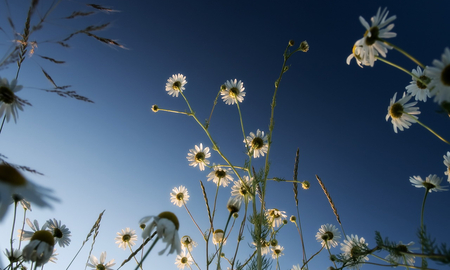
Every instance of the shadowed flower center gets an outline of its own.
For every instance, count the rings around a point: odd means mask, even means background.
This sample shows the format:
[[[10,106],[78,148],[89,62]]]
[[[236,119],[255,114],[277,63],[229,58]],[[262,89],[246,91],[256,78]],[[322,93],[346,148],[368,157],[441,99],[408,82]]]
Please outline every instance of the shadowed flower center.
[[[262,138],[258,137],[257,137],[253,139],[252,142],[252,147],[255,149],[259,149],[263,147],[264,146],[264,142]]]
[[[326,232],[322,235],[322,239],[325,241],[329,241],[333,239],[334,236],[332,232],[328,231]]]
[[[276,239],[272,239],[270,242],[270,245],[274,247],[278,245],[278,241]]]
[[[281,251],[280,249],[274,249],[274,253],[278,255],[282,252]]]
[[[236,87],[232,87],[229,92],[229,95],[233,97],[234,97],[238,96],[239,92],[239,91]]]
[[[183,200],[184,196],[184,194],[183,193],[179,193],[176,195],[176,199],[180,201],[181,200]]]
[[[365,32],[364,36],[367,36],[365,41],[366,45],[370,46],[374,44],[378,39],[379,32],[379,28],[376,26],[373,27],[369,29],[369,30]],[[370,38],[368,35],[369,31],[371,33]]]
[[[17,186],[22,186],[26,185],[27,181],[16,169],[8,165],[0,165],[0,182],[5,182],[10,185]]]
[[[145,230],[146,224],[143,223],[138,226],[143,230],[144,228]]]
[[[240,189],[240,191],[239,191],[242,196],[244,196],[248,194],[248,192],[246,188],[244,187],[246,186],[241,186]]]
[[[102,264],[97,264],[96,269],[99,270],[104,270],[107,268]]]
[[[183,244],[186,246],[190,245],[192,241],[191,240],[189,237],[185,237],[183,241]]]
[[[125,242],[129,242],[131,238],[132,237],[128,234],[126,234],[122,236],[122,241]]]
[[[401,256],[404,255],[400,252],[408,252],[407,246],[403,245],[398,245],[395,250],[395,254],[398,256]]]
[[[44,230],[39,230],[34,233],[30,240],[30,242],[34,240],[38,240],[42,242],[44,242],[50,245],[50,246],[54,246],[54,238],[52,234],[48,231]]]
[[[175,227],[178,232],[179,226],[179,221],[176,215],[173,213],[169,211],[166,211],[161,213],[157,216],[160,218],[164,218],[169,220],[172,221],[175,226]]]
[[[199,162],[203,162],[205,159],[205,154],[202,152],[200,152],[196,154],[195,157],[196,161]]]
[[[176,81],[175,83],[174,81],[172,88],[177,91],[179,91],[181,87],[181,82],[180,81]]]
[[[393,118],[400,118],[402,116],[403,112],[403,106],[399,103],[394,103],[391,107],[389,111],[390,116]]]
[[[416,82],[417,87],[421,89],[425,89],[427,88],[427,84],[431,81],[430,80],[427,76],[423,75],[418,78],[420,78],[420,82],[418,79]]]
[[[63,235],[62,231],[58,228],[54,228],[53,232],[53,236],[57,238],[62,238],[63,236]]]
[[[441,74],[441,79],[442,83],[446,86],[450,86],[450,65],[447,65],[443,70]]]
[[[226,176],[226,172],[224,170],[218,169],[220,170],[216,170],[215,175],[217,178],[224,178]]]
[[[182,264],[186,264],[188,262],[188,258],[186,257],[182,257],[180,261]]]
[[[14,102],[14,94],[9,88],[5,86],[1,86],[0,89],[0,101],[1,101],[7,104],[10,104]]]
[[[361,254],[361,250],[358,246],[354,246],[353,248],[352,246],[350,253],[352,258],[356,258],[360,256]]]
[[[428,190],[430,190],[436,187],[435,185],[429,182],[423,182],[423,186]]]

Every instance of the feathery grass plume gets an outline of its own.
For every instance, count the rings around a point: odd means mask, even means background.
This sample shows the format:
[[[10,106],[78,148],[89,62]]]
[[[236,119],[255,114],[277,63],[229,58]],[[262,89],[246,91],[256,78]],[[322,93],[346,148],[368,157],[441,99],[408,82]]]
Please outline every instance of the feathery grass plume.
[[[40,175],[44,175],[44,174],[35,170],[30,168],[31,167],[26,166],[13,164],[6,161],[4,160],[8,158],[0,153],[0,162],[4,164],[12,167],[19,170],[26,171],[31,173]]]
[[[82,16],[88,16],[93,14],[96,13],[92,11],[90,12],[84,12],[78,11],[74,11],[72,14],[64,18],[67,19],[71,19]]]
[[[80,248],[77,252],[74,257],[69,264],[66,269],[66,270],[69,269],[69,268],[75,259],[78,255],[81,250],[87,242],[94,232],[94,238],[91,249],[89,253],[88,260],[87,262],[89,262],[89,258],[91,254],[92,250],[92,248],[95,242],[95,238],[98,233],[98,231],[100,227],[100,223],[105,210],[103,210],[99,215],[99,216],[88,234],[82,244]]]
[[[318,176],[319,175],[315,175],[319,183],[327,198],[330,204],[334,214],[335,214],[337,220],[341,227],[343,231],[344,232],[337,210],[335,206],[334,202],[333,202],[331,197],[325,186],[321,180]],[[345,236],[345,233],[344,234]]]
[[[86,4],[86,5],[98,10],[105,12],[120,12],[117,10],[112,10],[114,9],[104,7],[97,4]]]
[[[155,231],[149,238],[145,239],[145,241],[132,253],[130,255],[127,259],[124,260],[117,270],[121,268],[122,266],[128,262],[140,252],[145,245],[157,234],[157,231]]]
[[[38,55],[38,56],[42,58],[50,61],[57,64],[62,64],[66,62],[64,61],[62,61],[56,60],[52,58],[46,56]]]
[[[296,155],[294,167],[294,174],[293,178],[294,182],[293,185],[294,197],[296,204],[297,208],[298,206],[298,185],[296,181],[297,181],[298,172],[299,154],[299,147],[296,152]]]
[[[199,180],[201,187],[203,195],[206,205],[208,215],[211,227],[212,228],[214,227],[213,224],[211,213],[208,200],[204,185],[203,184],[201,180]]]

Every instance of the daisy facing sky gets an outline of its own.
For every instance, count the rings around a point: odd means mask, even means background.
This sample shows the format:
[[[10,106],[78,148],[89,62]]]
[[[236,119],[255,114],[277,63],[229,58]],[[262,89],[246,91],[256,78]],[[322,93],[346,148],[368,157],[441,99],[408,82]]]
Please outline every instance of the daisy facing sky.
[[[228,186],[230,182],[233,182],[233,177],[230,175],[233,174],[233,173],[231,169],[217,166],[214,166],[212,171],[207,175],[208,179],[206,180],[210,181],[212,180],[216,185],[219,184],[224,187]]]
[[[397,93],[395,93],[393,97],[390,101],[390,105],[388,107],[388,112],[386,116],[386,122],[391,118],[391,123],[393,124],[394,132],[397,133],[397,129],[402,131],[406,128],[410,128],[411,124],[416,122],[416,119],[410,115],[416,115],[421,114],[417,107],[411,107],[417,104],[417,102],[406,103],[413,97],[410,95],[406,95],[406,93],[403,93],[403,97],[396,102],[396,97]]]
[[[189,165],[195,167],[198,165],[200,170],[203,171],[205,170],[205,165],[208,165],[210,162],[206,159],[212,156],[211,155],[209,147],[207,147],[203,148],[203,146],[201,142],[199,146],[195,145],[195,149],[190,149],[187,157],[186,157],[190,163]]]
[[[416,102],[417,101],[421,101],[426,102],[428,97],[429,99],[430,97],[430,91],[427,85],[430,81],[428,77],[424,75],[424,73],[420,67],[419,65],[416,69],[412,69],[412,73],[418,77],[412,76],[412,80],[409,85],[405,87],[408,93],[415,97]],[[420,80],[416,79],[419,78]]]
[[[181,185],[177,189],[176,187],[172,189],[172,192],[170,193],[171,197],[171,202],[179,207],[183,206],[183,203],[186,203],[189,199],[190,195],[189,197],[188,191],[186,187]]]
[[[119,248],[121,248],[124,250],[129,246],[130,248],[135,245],[135,242],[133,242],[138,240],[135,230],[132,230],[129,228],[124,229],[126,230],[122,229],[121,232],[117,232],[117,235],[115,239],[117,244],[119,245]]]
[[[244,141],[246,145],[249,150],[249,155],[251,155],[252,154],[254,158],[257,158],[266,154],[268,150],[268,136],[264,134],[264,131],[260,131],[259,128],[256,133],[250,132],[250,133]]]
[[[368,245],[363,237],[360,238],[356,235],[350,235],[352,236],[347,235],[346,239],[341,244],[341,249],[343,257],[348,261],[348,267],[351,269],[359,269],[361,265],[365,262],[369,260],[368,256],[364,254],[368,249]]]
[[[337,246],[340,238],[341,238],[341,234],[335,226],[331,224],[325,224],[320,227],[319,230],[316,235],[316,240],[321,243],[322,247],[327,247],[329,248],[330,246],[335,247]]]
[[[440,185],[443,179],[434,174],[430,174],[427,178],[426,176],[425,182],[420,176],[416,176],[410,177],[410,181],[412,185],[418,188],[426,188],[430,193],[434,191],[446,191],[448,190],[446,186],[444,187]]]
[[[246,94],[244,91],[246,87],[243,87],[243,82],[239,80],[235,79],[234,80],[230,80],[226,81],[221,90],[222,100],[228,105],[232,105],[236,103],[237,102],[242,103]]]
[[[20,101],[15,93],[19,91],[23,88],[21,85],[17,85],[17,79],[12,79],[10,84],[6,78],[0,78],[0,117],[2,120],[4,115],[8,123],[11,117],[17,122],[18,114],[18,110],[24,111]]]
[[[96,270],[100,269],[107,270],[112,270],[112,268],[111,267],[115,265],[114,260],[114,259],[111,260],[107,263],[105,263],[106,259],[106,252],[102,252],[99,260],[93,255],[90,256],[90,263],[85,264],[87,265],[87,266],[92,268],[92,270]]]
[[[184,87],[187,83],[186,78],[185,76],[179,73],[180,74],[173,75],[168,79],[166,84],[165,89],[168,93],[170,95],[174,97],[178,97],[179,93],[184,91],[185,89],[185,87]]]
[[[51,232],[55,239],[56,243],[58,243],[60,247],[64,247],[69,245],[71,241],[70,239],[71,233],[70,235],[71,232],[66,226],[61,224],[61,221],[57,221],[56,219],[49,219],[43,227],[47,229]]]
[[[429,86],[431,90],[430,92],[431,96],[435,96],[434,101],[440,104],[445,101],[450,103],[450,48],[446,47],[440,61],[436,59],[432,61],[433,66],[429,67],[428,65],[425,71],[425,75],[431,79]]]

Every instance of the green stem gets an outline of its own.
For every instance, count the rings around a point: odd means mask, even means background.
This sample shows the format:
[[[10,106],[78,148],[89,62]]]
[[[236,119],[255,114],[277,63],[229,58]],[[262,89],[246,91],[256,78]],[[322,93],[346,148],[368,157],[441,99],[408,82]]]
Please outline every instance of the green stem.
[[[195,220],[188,209],[185,203],[184,198],[183,200],[183,204],[186,210],[194,223],[197,227],[199,231],[202,235],[203,238],[204,236],[204,235],[198,224],[197,224]]]
[[[382,42],[383,42],[388,45],[392,47],[398,51],[403,54],[408,58],[418,65],[423,68],[425,68],[425,65],[424,65],[420,62],[405,51],[404,50],[389,42],[383,39],[377,38]]]
[[[418,82],[422,83],[422,84],[427,86],[428,84],[428,83],[424,81],[419,77],[411,72],[402,67],[387,60],[381,57],[377,56],[374,57],[381,61],[398,69],[402,71],[415,78]]]
[[[223,244],[226,238],[226,231],[229,224],[229,222],[232,216],[232,215],[231,211],[228,218],[224,229],[222,241],[220,243],[218,254],[218,260],[217,269],[221,269],[220,266],[221,256]]]
[[[441,140],[446,143],[450,145],[450,142],[446,140],[438,134],[433,130],[426,125],[422,123],[422,122],[417,119],[419,118],[412,116],[414,115],[408,114],[410,113],[402,112],[406,114],[412,118],[418,123],[429,131]]]
[[[425,205],[428,193],[429,193],[430,188],[426,187],[426,189],[424,197],[422,204],[421,215],[421,222],[420,220],[421,231],[425,230],[424,229],[424,213]],[[422,266],[427,266],[426,258],[422,258]],[[423,244],[422,243],[421,248],[422,254],[424,248]]]
[[[133,256],[133,257],[138,265],[139,266],[140,265],[140,269],[143,270],[142,265],[139,264],[139,263],[135,256]],[[127,244],[131,252],[132,254],[133,252],[133,251],[130,244],[129,243],[128,241]]]
[[[143,262],[146,258],[155,245],[159,239],[159,237],[157,237],[150,247],[149,249],[144,256],[141,261],[135,269],[136,270],[141,267]]]
[[[213,106],[208,120],[206,124],[206,128],[208,128],[211,120],[214,109],[217,103],[218,97],[219,97],[222,90],[219,90],[219,91],[213,103]]]

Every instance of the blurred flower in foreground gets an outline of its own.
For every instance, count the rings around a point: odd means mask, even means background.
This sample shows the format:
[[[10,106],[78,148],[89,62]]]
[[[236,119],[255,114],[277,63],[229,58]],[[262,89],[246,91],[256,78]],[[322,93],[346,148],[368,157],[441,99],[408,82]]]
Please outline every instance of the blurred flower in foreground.
[[[278,245],[274,247],[272,247],[272,257],[273,259],[277,259],[281,256],[284,255],[283,251],[284,249],[285,248],[279,245]]]
[[[239,180],[234,182],[234,184],[232,187],[231,195],[236,197],[242,200],[245,199],[246,203],[247,202],[251,200],[252,180],[250,180],[248,176],[243,176],[242,179],[244,181]]]
[[[273,228],[274,227],[278,227],[282,224],[283,220],[283,219],[287,217],[285,214],[286,213],[285,211],[281,211],[277,209],[267,209],[266,212],[266,216],[268,220],[269,224],[271,224]]]
[[[26,261],[31,261],[36,263],[35,266],[40,266],[48,262],[53,253],[53,249],[55,243],[53,235],[48,231],[44,230],[40,230],[35,232],[31,238],[29,244],[24,247],[22,253],[23,259]]]
[[[427,66],[425,70],[425,75],[429,77],[431,80],[430,84],[428,85],[431,90],[430,92],[431,96],[435,96],[434,101],[440,104],[445,101],[450,102],[450,49],[447,47],[441,57],[442,61],[436,60],[436,59],[432,62],[434,66],[430,67]]]
[[[172,192],[170,193],[171,197],[171,202],[175,205],[179,206],[179,207],[183,206],[183,203],[185,203],[188,201],[190,196],[189,196],[187,188],[181,185],[177,189],[176,187],[172,189]]]
[[[267,153],[268,149],[268,139],[267,135],[264,135],[264,131],[260,131],[258,128],[256,135],[252,132],[250,132],[250,134],[244,141],[246,144],[249,150],[249,154],[250,156],[253,152],[253,157],[256,158],[263,156]]]
[[[321,243],[322,247],[327,247],[329,248],[331,244],[331,246],[336,247],[338,244],[339,239],[341,238],[341,234],[335,226],[331,224],[325,224],[320,227],[319,230],[316,235],[316,240]],[[328,246],[327,245],[328,242]]]
[[[237,79],[233,79],[235,80],[228,80],[222,87],[221,93],[223,101],[228,105],[232,105],[238,102],[242,103],[243,100],[246,93],[244,92],[245,88],[242,81],[237,81]]]
[[[213,237],[212,240],[213,244],[217,245],[220,244],[223,240],[223,245],[227,244],[226,243],[226,239],[224,239],[224,231],[220,229],[216,229],[213,233]]]
[[[233,214],[238,213],[241,207],[242,200],[237,197],[230,197],[227,204],[227,209],[229,210],[230,214]]]
[[[386,38],[392,38],[396,36],[396,33],[390,32],[393,28],[395,24],[388,24],[397,18],[394,16],[387,18],[389,12],[385,8],[381,13],[381,8],[379,8],[377,14],[371,18],[371,27],[369,24],[362,16],[358,17],[361,23],[366,29],[366,32],[364,33],[364,37],[357,41],[356,42],[353,49],[353,53],[347,58],[347,64],[349,64],[351,59],[355,57],[358,63],[364,65],[373,67],[376,56],[381,55],[386,58],[387,49],[393,48],[382,41]]]
[[[114,270],[111,268],[114,264],[115,266],[114,259],[110,260],[109,262],[105,264],[106,258],[106,252],[102,252],[100,258],[100,262],[95,256],[91,255],[90,258],[90,263],[85,264],[90,267],[92,267],[92,270]]]
[[[17,85],[17,80],[13,79],[10,85],[6,78],[0,78],[0,119],[4,114],[8,123],[12,115],[15,123],[18,117],[18,109],[23,111],[23,108],[15,94],[15,93],[19,91],[23,88],[21,85]]]
[[[227,187],[229,183],[233,181],[233,177],[230,175],[234,172],[229,168],[225,168],[217,166],[214,166],[212,171],[207,175],[208,179],[207,178],[208,181],[212,180],[216,185],[219,184],[224,187]]]
[[[49,258],[49,262],[55,263],[55,265],[57,260],[58,260],[56,256],[60,255],[58,254],[60,253],[56,253],[56,249],[54,247],[51,257]]]
[[[22,254],[21,250],[17,249],[14,249],[12,253],[9,249],[6,249],[4,253],[7,258],[9,259],[10,263],[18,262],[21,258]]]
[[[174,97],[178,97],[179,92],[181,92],[185,90],[184,84],[185,86],[187,82],[185,76],[179,73],[180,74],[175,75],[175,74],[170,77],[167,81],[166,85],[165,90],[168,91],[168,94]]]
[[[28,226],[33,230],[31,231],[27,231],[20,229],[18,230],[19,234],[19,237],[21,241],[25,241],[30,240],[34,233],[37,231],[41,230],[40,225],[39,227],[39,222],[36,220],[32,223],[30,219],[28,218],[26,218],[26,222]],[[45,222],[43,227],[42,229],[46,229],[45,228],[44,226],[46,225]]]
[[[407,248],[415,243],[411,242],[407,244],[404,244],[400,241],[398,245],[395,248],[390,254],[386,256],[386,260],[387,260],[393,263],[400,264],[405,264],[411,266],[413,266],[415,262],[415,256],[408,254],[411,251]]]
[[[448,181],[450,184],[450,151],[448,152],[447,153],[447,154],[443,156],[444,160],[443,162],[446,167],[447,167],[445,172],[443,173],[448,176],[447,182]]]
[[[412,185],[418,188],[425,188],[429,191],[427,192],[438,191],[447,191],[446,187],[443,187],[439,184],[442,182],[442,178],[441,178],[434,174],[430,174],[426,179],[424,182],[420,176],[416,176],[410,177],[410,181]]]
[[[391,123],[393,124],[394,132],[397,133],[397,128],[402,131],[412,125],[410,124],[417,121],[410,115],[414,115],[421,114],[417,107],[411,107],[417,104],[417,102],[413,102],[406,104],[409,100],[413,97],[403,92],[403,97],[399,100],[395,102],[397,93],[395,93],[393,97],[390,101],[390,105],[388,107],[388,112],[386,116],[386,121],[388,121],[390,117],[392,118]]]
[[[121,232],[117,232],[117,235],[115,239],[116,241],[115,243],[119,245],[119,248],[121,248],[124,250],[129,246],[131,247],[135,245],[134,241],[137,241],[137,236],[135,230],[131,230],[130,228],[126,228],[124,231],[122,228]]]
[[[180,255],[177,255],[175,263],[179,269],[184,269],[186,266],[190,268],[190,266],[193,262],[193,260],[190,254],[184,249]]]
[[[48,228],[55,238],[56,243],[58,243],[60,247],[64,247],[69,245],[71,241],[69,237],[71,236],[70,231],[66,226],[67,225],[61,225],[61,221],[58,222],[56,219],[49,219],[43,227]]]
[[[10,166],[5,164],[1,164],[0,167],[0,220],[2,220],[8,208],[10,201],[13,196],[18,196],[39,206],[43,207],[47,207],[51,208],[51,206],[46,200],[58,201],[59,200],[50,195],[51,191],[50,189],[45,188],[33,183],[25,178],[21,173],[14,168]]]
[[[208,159],[211,155],[209,147],[207,147],[203,148],[203,146],[201,142],[199,146],[195,145],[195,149],[190,149],[187,157],[186,157],[190,163],[189,165],[195,167],[198,165],[201,171],[205,170],[205,165],[207,165],[210,163]]]
[[[420,67],[419,65],[416,69],[412,69],[412,73],[418,77],[416,77],[412,76],[412,80],[409,85],[404,88],[406,88],[408,93],[415,97],[415,100],[422,101],[426,102],[427,98],[431,97],[430,96],[430,91],[428,87],[427,86],[430,81],[430,78],[429,78],[422,73],[424,73]],[[417,79],[419,77],[420,81]]]
[[[362,264],[369,260],[365,253],[368,249],[368,245],[363,237],[359,238],[357,235],[347,236],[343,243],[341,243],[341,251],[343,252],[343,256],[348,262],[346,265],[351,269],[359,269]]]
[[[197,246],[197,244],[190,236],[186,235],[182,237],[180,241],[183,247],[187,248],[190,251],[192,251],[193,248]]]
[[[172,254],[175,250],[179,255],[181,252],[181,244],[179,234],[178,236],[179,222],[177,217],[174,213],[166,211],[161,213],[157,216],[147,216],[143,218],[139,221],[140,224],[145,223],[153,219],[145,228],[142,234],[143,239],[149,238],[154,228],[155,228],[158,236],[163,242],[168,243],[166,247],[157,254],[162,255],[170,246],[170,250],[168,254]]]

